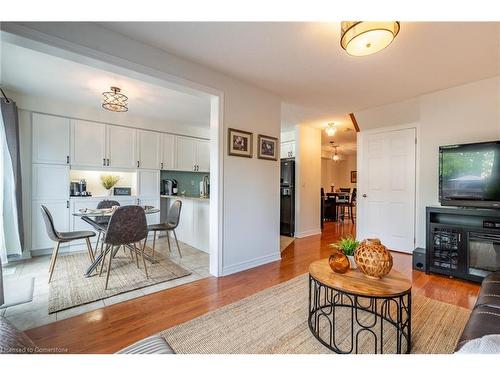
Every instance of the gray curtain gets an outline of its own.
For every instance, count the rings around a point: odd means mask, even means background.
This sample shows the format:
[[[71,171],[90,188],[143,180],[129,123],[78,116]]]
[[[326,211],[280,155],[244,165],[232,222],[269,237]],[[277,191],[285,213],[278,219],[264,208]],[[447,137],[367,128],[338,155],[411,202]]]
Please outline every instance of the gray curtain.
[[[21,249],[24,249],[24,236],[23,221],[22,198],[21,164],[20,159],[20,145],[18,111],[16,104],[10,99],[3,98],[0,100],[1,106],[1,113],[3,120],[5,132],[5,136],[12,166],[15,189],[15,195],[19,236],[21,245]]]

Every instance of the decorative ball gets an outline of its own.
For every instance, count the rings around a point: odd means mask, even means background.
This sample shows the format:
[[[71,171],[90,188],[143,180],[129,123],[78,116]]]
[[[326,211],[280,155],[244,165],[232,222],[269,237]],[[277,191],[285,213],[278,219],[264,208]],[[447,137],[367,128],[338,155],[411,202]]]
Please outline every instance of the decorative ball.
[[[355,252],[354,258],[357,265],[361,272],[370,278],[379,279],[387,275],[392,268],[393,264],[392,256],[385,246],[381,242],[379,239],[364,239],[358,247]]]
[[[341,274],[345,273],[349,270],[350,266],[350,264],[348,258],[339,250],[335,250],[329,258],[329,264],[332,270],[337,273],[341,273]]]

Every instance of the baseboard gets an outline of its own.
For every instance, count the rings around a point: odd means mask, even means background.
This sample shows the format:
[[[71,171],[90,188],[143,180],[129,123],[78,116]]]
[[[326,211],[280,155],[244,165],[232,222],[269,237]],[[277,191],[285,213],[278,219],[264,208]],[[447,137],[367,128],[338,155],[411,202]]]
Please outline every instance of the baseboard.
[[[314,229],[306,231],[300,232],[296,232],[295,235],[296,238],[302,238],[310,236],[317,235],[322,233],[320,228],[316,229]]]
[[[224,266],[223,269],[222,275],[225,276],[246,270],[262,265],[282,259],[280,252],[276,252],[278,253],[257,258],[247,261],[242,262],[228,266]]]

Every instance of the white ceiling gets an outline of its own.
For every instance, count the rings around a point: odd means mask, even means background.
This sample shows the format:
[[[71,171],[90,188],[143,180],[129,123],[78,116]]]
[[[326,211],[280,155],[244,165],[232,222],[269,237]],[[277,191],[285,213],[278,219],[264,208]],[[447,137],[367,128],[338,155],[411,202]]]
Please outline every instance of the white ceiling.
[[[105,27],[142,42],[240,78],[277,94],[284,99],[283,122],[285,126],[299,122],[311,122],[319,125],[331,121],[341,122],[350,112],[399,101],[437,90],[500,74],[500,23],[448,22],[401,22],[401,31],[390,47],[374,55],[365,57],[350,57],[339,46],[339,23],[248,23],[168,22],[154,23],[118,22],[114,23],[100,23]]]
[[[84,107],[101,108],[103,91],[109,91],[110,86],[118,86],[129,99],[129,113],[133,115],[154,118],[181,124],[208,128],[210,116],[210,101],[208,96],[194,95],[155,85],[111,72],[78,63],[18,46],[7,42],[2,42],[1,59],[1,76],[2,88],[13,90],[21,93],[52,98],[74,103]]]

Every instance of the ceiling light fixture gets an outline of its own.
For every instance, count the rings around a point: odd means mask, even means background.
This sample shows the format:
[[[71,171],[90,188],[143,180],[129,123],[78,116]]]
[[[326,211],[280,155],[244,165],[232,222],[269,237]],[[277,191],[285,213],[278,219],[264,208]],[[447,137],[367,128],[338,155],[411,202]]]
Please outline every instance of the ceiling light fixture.
[[[334,122],[330,122],[329,124],[328,122],[327,128],[325,130],[326,134],[330,137],[333,137],[335,134],[337,130],[337,129]]]
[[[390,44],[398,34],[400,30],[400,23],[396,21],[384,21],[380,22],[360,21],[341,21],[341,46],[349,55],[356,56],[365,56],[373,54],[382,50]]]
[[[334,162],[337,162],[341,160],[340,155],[337,154],[337,148],[339,147],[338,145],[334,145],[334,142],[332,141],[331,140],[330,144],[333,149],[334,147],[334,153],[331,158]]]
[[[109,92],[103,92],[103,100],[102,107],[107,110],[114,112],[128,112],[128,97],[120,93],[120,88],[112,86]]]

